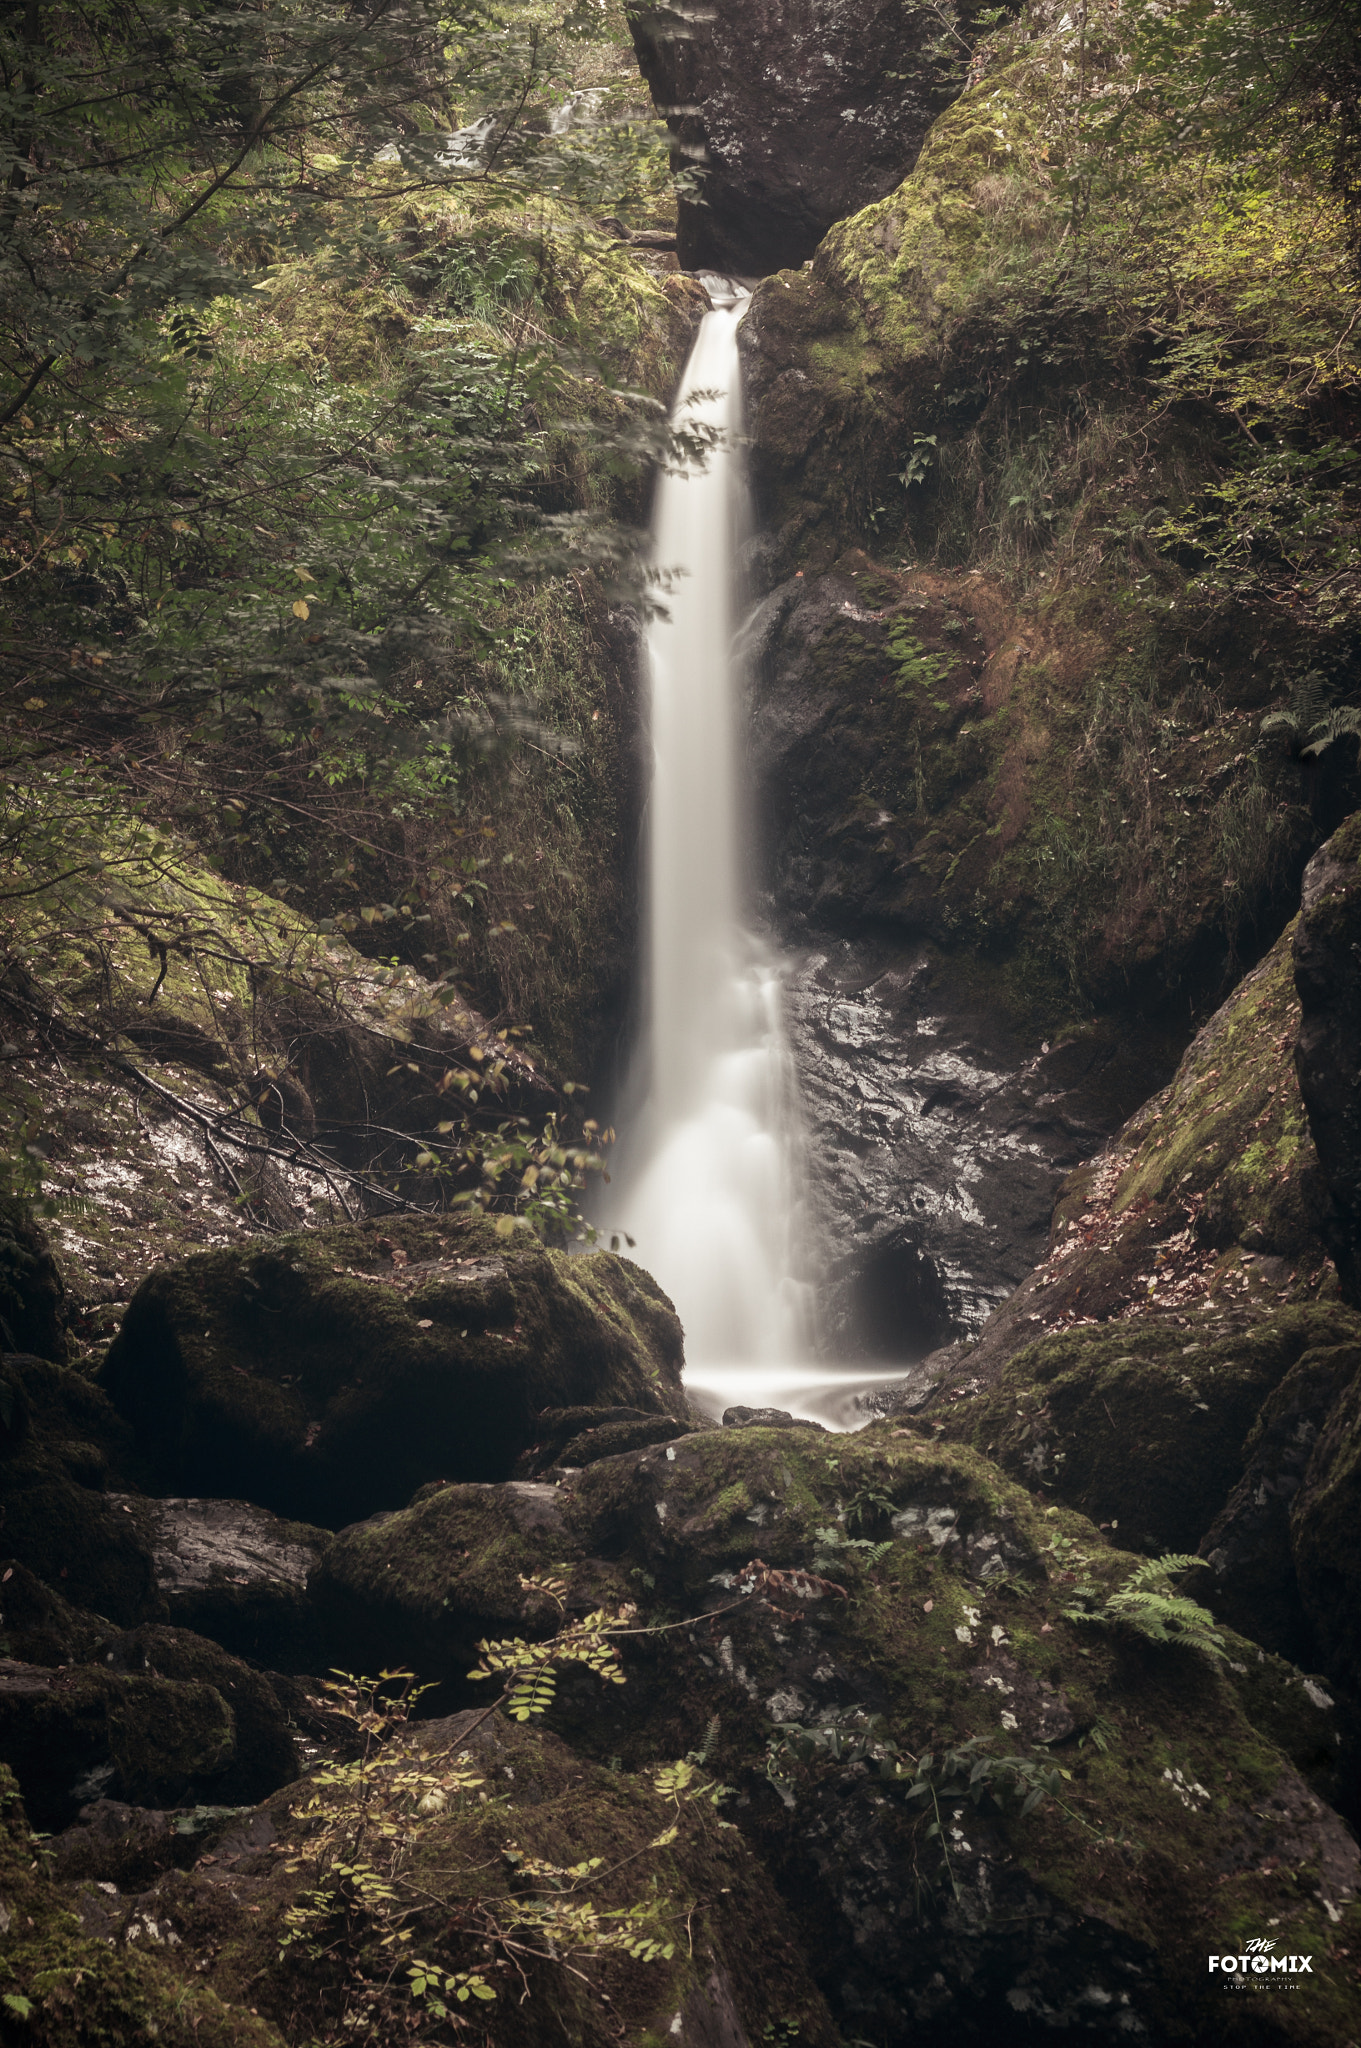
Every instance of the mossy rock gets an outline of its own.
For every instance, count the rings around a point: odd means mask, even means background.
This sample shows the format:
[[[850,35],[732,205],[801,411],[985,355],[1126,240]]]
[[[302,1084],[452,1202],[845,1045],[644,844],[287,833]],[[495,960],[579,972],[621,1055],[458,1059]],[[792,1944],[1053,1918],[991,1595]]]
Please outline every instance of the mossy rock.
[[[1324,1230],[1346,1298],[1361,1307],[1361,1063],[1357,1056],[1358,1009],[1361,1004],[1361,815],[1352,817],[1314,858],[1305,874],[1303,906],[1293,939],[1294,976],[1303,1012],[1296,1053],[1298,1077],[1329,1198]]]
[[[1246,1331],[1206,1343],[1197,1333],[1160,1323],[1095,1325],[1051,1335],[1015,1354],[987,1392],[963,1396],[943,1409],[940,1435],[987,1451],[1015,1478],[1116,1529],[1122,1544],[1152,1553],[1196,1550],[1244,1472],[1245,1443],[1264,1403],[1307,1351],[1361,1341],[1361,1321],[1341,1304],[1281,1309]]]
[[[937,1384],[968,1393],[993,1383],[1009,1358],[1047,1332],[1121,1323],[1132,1337],[1166,1350],[1210,1344],[1245,1332],[1283,1306],[1336,1301],[1338,1289],[1322,1233],[1326,1196],[1293,1065],[1301,1009],[1293,987],[1289,929],[1191,1040],[1171,1082],[1133,1115],[1099,1155],[1067,1176],[1055,1201],[1048,1256],[990,1318],[977,1342],[942,1350],[929,1362]]]
[[[470,1730],[471,1715],[423,1724],[383,1753],[383,1762],[439,1780],[461,1758],[471,1763],[476,1785],[408,1816],[400,1868],[413,1887],[412,1953],[449,1970],[477,1970],[497,1993],[494,2002],[463,2008],[487,2029],[475,2036],[509,2048],[611,2048],[621,2040],[656,2048],[677,2036],[732,2047],[787,2026],[812,2048],[834,2048],[837,2036],[789,1917],[758,1858],[706,1801],[677,1800],[655,1786],[655,1772],[631,1774],[590,1764],[549,1733],[496,1721]],[[170,1870],[132,1898],[77,1892],[82,1919],[119,1950],[159,1929],[168,1966],[196,1985],[208,1984],[229,2011],[250,2004],[294,2040],[329,2038],[358,1989],[347,1959],[390,1993],[372,2007],[377,2039],[399,2039],[419,2011],[386,1952],[360,1938],[316,1957],[282,1945],[289,1910],[302,1903],[313,1872],[305,1851],[316,1821],[302,1810],[318,1796],[323,1807],[345,1801],[344,1786],[319,1790],[305,1781],[216,1836],[211,1854],[190,1870]],[[659,1952],[646,1961],[615,1953],[594,1960],[568,1950],[561,1965],[532,1930],[519,1930],[519,1969],[507,1968],[494,1932],[526,1894],[594,1906],[606,1918],[641,1910],[640,1933],[657,1932]]]
[[[52,1666],[83,1663],[92,1659],[112,1633],[107,1617],[75,1606],[16,1559],[0,1558],[0,1654],[27,1663]]]
[[[1346,1438],[1345,1408],[1339,1408],[1361,1370],[1361,1346],[1354,1342],[1308,1348],[1264,1403],[1245,1442],[1243,1473],[1198,1547],[1214,1575],[1208,1599],[1222,1617],[1240,1631],[1301,1665],[1326,1667],[1337,1681],[1353,1684],[1351,1655],[1342,1654],[1334,1626],[1343,1616],[1333,1611],[1322,1635],[1314,1626],[1310,1602],[1302,1596],[1291,1523],[1306,1479],[1323,1491],[1334,1465],[1335,1451]]]
[[[1290,1506],[1290,1539],[1301,1599],[1329,1670],[1355,1694],[1361,1693],[1361,1562],[1358,1558],[1357,1533],[1361,1526],[1361,1377],[1353,1377],[1325,1419],[1298,1493]]]
[[[131,2048],[131,2044],[157,2043],[157,2048],[283,2048],[284,2035],[244,2006],[229,2007],[201,1981],[166,1966],[171,1959],[128,1944],[116,1948],[85,1931],[74,1909],[74,1896],[47,1876],[29,1835],[28,1823],[12,1774],[0,1764],[0,1895],[4,1900],[5,1942],[0,1952],[0,2037],[12,2048]]]
[[[105,1490],[132,1451],[133,1435],[101,1390],[73,1369],[34,1357],[12,1356],[0,1362],[0,1510],[0,1548],[77,1605],[104,1615],[124,1626],[155,1615],[158,1604],[151,1553],[136,1523]]]
[[[0,1659],[0,1755],[15,1772],[31,1812],[46,1827],[64,1826],[86,1804],[105,1795],[144,1807],[206,1800],[221,1804],[258,1798],[296,1775],[297,1755],[287,1717],[266,1679],[210,1642],[186,1632],[153,1626],[105,1638],[93,1662],[55,1669]]]
[[[331,1662],[373,1669],[400,1663],[444,1684],[438,1699],[444,1704],[477,1696],[464,1682],[480,1638],[543,1633],[557,1611],[552,1601],[524,1582],[565,1573],[568,1611],[585,1612],[608,1600],[627,1600],[631,1582],[600,1561],[582,1561],[566,1520],[567,1496],[550,1483],[515,1481],[503,1484],[431,1486],[404,1510],[340,1531],[311,1578],[310,1592]]]
[[[1027,2013],[1084,2015],[1093,1983],[1156,2040],[1234,2041],[1237,2008],[1206,2001],[1204,1955],[1229,1929],[1277,1919],[1295,1949],[1325,1955],[1337,1941],[1329,1910],[1355,1917],[1356,1845],[1319,1796],[1338,1776],[1338,1722],[1316,1684],[1226,1630],[1223,1659],[1074,1616],[1075,1584],[1090,1580],[1099,1605],[1139,1564],[1072,1511],[1043,1507],[979,1452],[887,1419],[854,1436],[760,1427],[702,1432],[593,1464],[559,1484],[440,1488],[404,1512],[341,1534],[327,1557],[335,1613],[364,1617],[366,1656],[439,1672],[439,1706],[486,1696],[457,1671],[476,1634],[544,1636],[557,1627],[557,1603],[526,1580],[553,1574],[569,1612],[638,1601],[619,1687],[568,1666],[560,1675],[550,1723],[584,1753],[635,1771],[703,1744],[738,1798],[729,1810],[782,1889],[840,2021],[897,2040],[1007,2042],[1029,2039]],[[1024,1819],[1007,1799],[959,1806],[949,1875],[894,1762],[976,1737],[993,1754],[1067,1770],[1066,1791]],[[1351,1988],[1333,1975],[1310,2006],[1292,1999],[1286,2039],[1344,2044]]]
[[[201,1256],[156,1272],[140,1287],[100,1374],[101,1384],[136,1432],[143,1484],[161,1493],[241,1497],[288,1516],[332,1527],[405,1502],[417,1487],[436,1478],[485,1480],[502,1477],[534,1437],[533,1418],[540,1409],[577,1404],[623,1405],[663,1414],[680,1399],[681,1334],[671,1306],[641,1269],[603,1252],[579,1258],[542,1249],[526,1233],[502,1238],[489,1224],[447,1218],[391,1221],[382,1232],[357,1228],[313,1232]]]

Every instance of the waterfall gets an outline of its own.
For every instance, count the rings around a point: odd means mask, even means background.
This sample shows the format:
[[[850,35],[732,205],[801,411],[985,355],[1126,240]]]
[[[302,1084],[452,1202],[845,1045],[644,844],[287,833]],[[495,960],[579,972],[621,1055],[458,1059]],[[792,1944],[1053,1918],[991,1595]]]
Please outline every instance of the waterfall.
[[[648,817],[647,949],[643,1039],[622,1117],[623,1133],[603,1223],[635,1240],[631,1253],[672,1296],[686,1333],[687,1386],[715,1414],[731,1403],[785,1406],[829,1420],[849,1419],[850,1386],[864,1387],[866,1375],[836,1375],[811,1357],[810,1288],[800,1279],[802,1179],[799,1169],[797,1094],[783,1027],[780,959],[743,924],[746,845],[739,806],[742,673],[737,647],[740,548],[745,520],[738,329],[748,295],[718,279],[707,279],[716,308],[703,319],[676,402],[675,422],[717,431],[707,459],[662,475],[654,513],[653,557],[666,614],[650,621],[646,641],[653,771]]]

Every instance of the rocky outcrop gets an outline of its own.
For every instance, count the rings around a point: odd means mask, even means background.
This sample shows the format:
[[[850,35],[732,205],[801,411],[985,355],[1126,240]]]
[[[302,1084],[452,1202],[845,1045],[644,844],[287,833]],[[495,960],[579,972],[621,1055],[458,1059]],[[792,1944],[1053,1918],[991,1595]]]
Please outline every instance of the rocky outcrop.
[[[1361,816],[1349,820],[1310,863],[1304,878],[1302,909],[1293,941],[1295,981],[1303,1012],[1295,1053],[1297,1074],[1329,1198],[1323,1229],[1347,1299],[1361,1306]]]
[[[1157,652],[1115,647],[1116,614],[1097,602],[1026,616],[992,578],[886,570],[854,551],[826,574],[790,576],[759,606],[752,623],[751,769],[757,792],[766,914],[783,942],[799,950],[788,981],[791,1038],[806,1112],[829,1354],[907,1360],[979,1326],[1041,1259],[1059,1183],[1161,1085],[1175,1057],[1189,993],[1210,991],[1225,970],[1225,908],[1245,882],[1243,825],[1252,816],[1260,919],[1285,919],[1288,888],[1310,847],[1308,814],[1264,795],[1258,768],[1242,751],[1242,713],[1211,736],[1150,715],[1136,742],[1112,702],[1136,666],[1150,689]],[[1277,1035],[1298,1021],[1287,960],[1275,954],[1268,982]],[[1210,1155],[1196,1145],[1185,1160],[1197,1185]],[[1275,1068],[1291,1102],[1303,1128],[1296,1087]]]
[[[689,177],[678,206],[678,249],[683,266],[751,277],[805,262],[833,223],[889,192],[909,169],[933,120],[957,88],[958,52],[942,45],[940,22],[909,0],[839,0],[836,6],[772,5],[769,0],[737,0],[724,8],[694,10],[664,5],[637,10],[629,17],[641,68],[674,139],[673,159]]]
[[[656,1757],[682,1754],[707,1723],[706,1763],[735,1789],[725,1808],[781,1889],[796,1932],[839,2018],[900,2038],[1011,2043],[1094,2009],[1092,1986],[1154,2039],[1193,2019],[1197,2041],[1233,2040],[1232,2014],[1206,1994],[1197,1873],[1216,1869],[1215,1916],[1241,1909],[1291,1926],[1293,1948],[1321,1942],[1332,1911],[1351,1916],[1357,1850],[1300,1770],[1326,1775],[1338,1745],[1333,1720],[1288,1666],[1230,1635],[1228,1664],[1076,1616],[1074,1580],[1113,1590],[1136,1566],[1080,1517],[1043,1510],[981,1457],[886,1421],[852,1437],[756,1425],[706,1432],[593,1464],[561,1485],[454,1487],[338,1539],[327,1558],[336,1612],[362,1619],[366,1652],[445,1674],[438,1702],[480,1713],[479,1688],[463,1678],[473,1635],[532,1636],[625,1599],[642,1603],[619,1686],[564,1667],[551,1719],[580,1757],[607,1759],[626,1781]],[[940,1751],[946,1728],[968,1764],[1004,1753],[1040,1770],[1062,1758],[1066,1789],[1025,1820],[986,1760],[972,1798],[935,1786],[946,1834],[927,1836],[931,1805],[905,1795],[927,1750]],[[1324,2040],[1315,2015],[1300,2018],[1301,2040]],[[654,1636],[642,1627],[655,1608],[668,1625]],[[532,1560],[553,1559],[550,1590]],[[1112,1857],[1112,1837],[1138,1845]]]
[[[546,1251],[526,1234],[504,1238],[489,1225],[443,1218],[394,1221],[387,1229],[319,1231],[199,1257],[155,1273],[139,1290],[101,1372],[102,1386],[136,1435],[141,1482],[156,1492],[246,1498],[279,1514],[332,1526],[400,1505],[428,1480],[501,1478],[535,1437],[536,1412],[575,1404],[625,1405],[660,1414],[680,1402],[681,1335],[671,1307],[642,1270],[602,1252],[577,1259]]]
[[[1150,1098],[1099,1154],[1067,1178],[1055,1201],[1047,1256],[988,1322],[977,1341],[947,1348],[929,1359],[902,1396],[917,1403],[935,1386],[948,1385],[958,1399],[991,1385],[1009,1358],[1050,1331],[1072,1332],[1076,1343],[1104,1338],[1103,1324],[1192,1345],[1247,1330],[1282,1305],[1335,1296],[1337,1283],[1322,1235],[1326,1196],[1292,1061],[1301,1012],[1291,980],[1289,931],[1193,1039],[1168,1086]]]

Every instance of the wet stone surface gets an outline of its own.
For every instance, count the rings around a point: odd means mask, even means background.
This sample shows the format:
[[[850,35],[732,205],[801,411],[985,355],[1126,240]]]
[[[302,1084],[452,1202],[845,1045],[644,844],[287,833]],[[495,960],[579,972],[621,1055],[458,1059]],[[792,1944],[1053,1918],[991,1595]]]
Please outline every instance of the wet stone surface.
[[[803,954],[787,981],[788,1028],[802,1097],[811,1188],[810,1240],[819,1246],[822,1351],[846,1359],[913,1359],[978,1328],[1044,1256],[1055,1193],[1066,1174],[1095,1151],[1148,1081],[1144,1063],[1101,1032],[1057,1047],[1017,1045],[995,1020],[950,1001],[927,954],[839,941]]]

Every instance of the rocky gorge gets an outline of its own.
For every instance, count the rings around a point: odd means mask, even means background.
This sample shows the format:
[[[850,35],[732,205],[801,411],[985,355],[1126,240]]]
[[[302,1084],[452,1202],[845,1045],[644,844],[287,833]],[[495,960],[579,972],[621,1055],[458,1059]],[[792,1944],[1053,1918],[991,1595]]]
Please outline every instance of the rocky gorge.
[[[403,187],[364,275],[276,268],[246,337],[214,300],[184,377],[286,359],[325,412],[431,386],[447,464],[505,445],[515,397],[519,465],[473,472],[465,537],[433,552],[473,579],[480,639],[392,594],[351,601],[311,538],[284,554],[280,635],[306,717],[120,696],[131,557],[55,566],[59,660],[23,652],[9,716],[0,1083],[10,1136],[0,1236],[0,2033],[6,2048],[283,2044],[1018,2044],[1054,2038],[1346,2048],[1361,2039],[1358,1096],[1361,790],[1357,766],[1354,241],[1321,139],[1358,75],[1324,39],[1301,120],[1260,105],[1192,8],[1170,60],[1144,10],[769,9],[753,3],[580,25],[518,104],[494,66],[443,117],[444,175],[487,146],[543,199]],[[746,768],[759,919],[779,952],[802,1129],[821,1355],[878,1377],[858,1428],[832,1431],[777,1408],[696,1406],[675,1307],[641,1263],[572,1238],[626,1033],[645,787],[636,595],[571,546],[587,514],[637,528],[646,418],[665,407],[708,295],[698,268],[747,277]],[[183,480],[170,602],[212,586],[207,524]],[[364,444],[391,535],[417,488],[386,425]],[[532,574],[492,551],[492,497],[549,538]],[[642,124],[640,75],[654,96],[648,157],[596,191],[610,138]],[[411,112],[377,178],[435,175]],[[1222,126],[1169,147],[1182,77]]]

